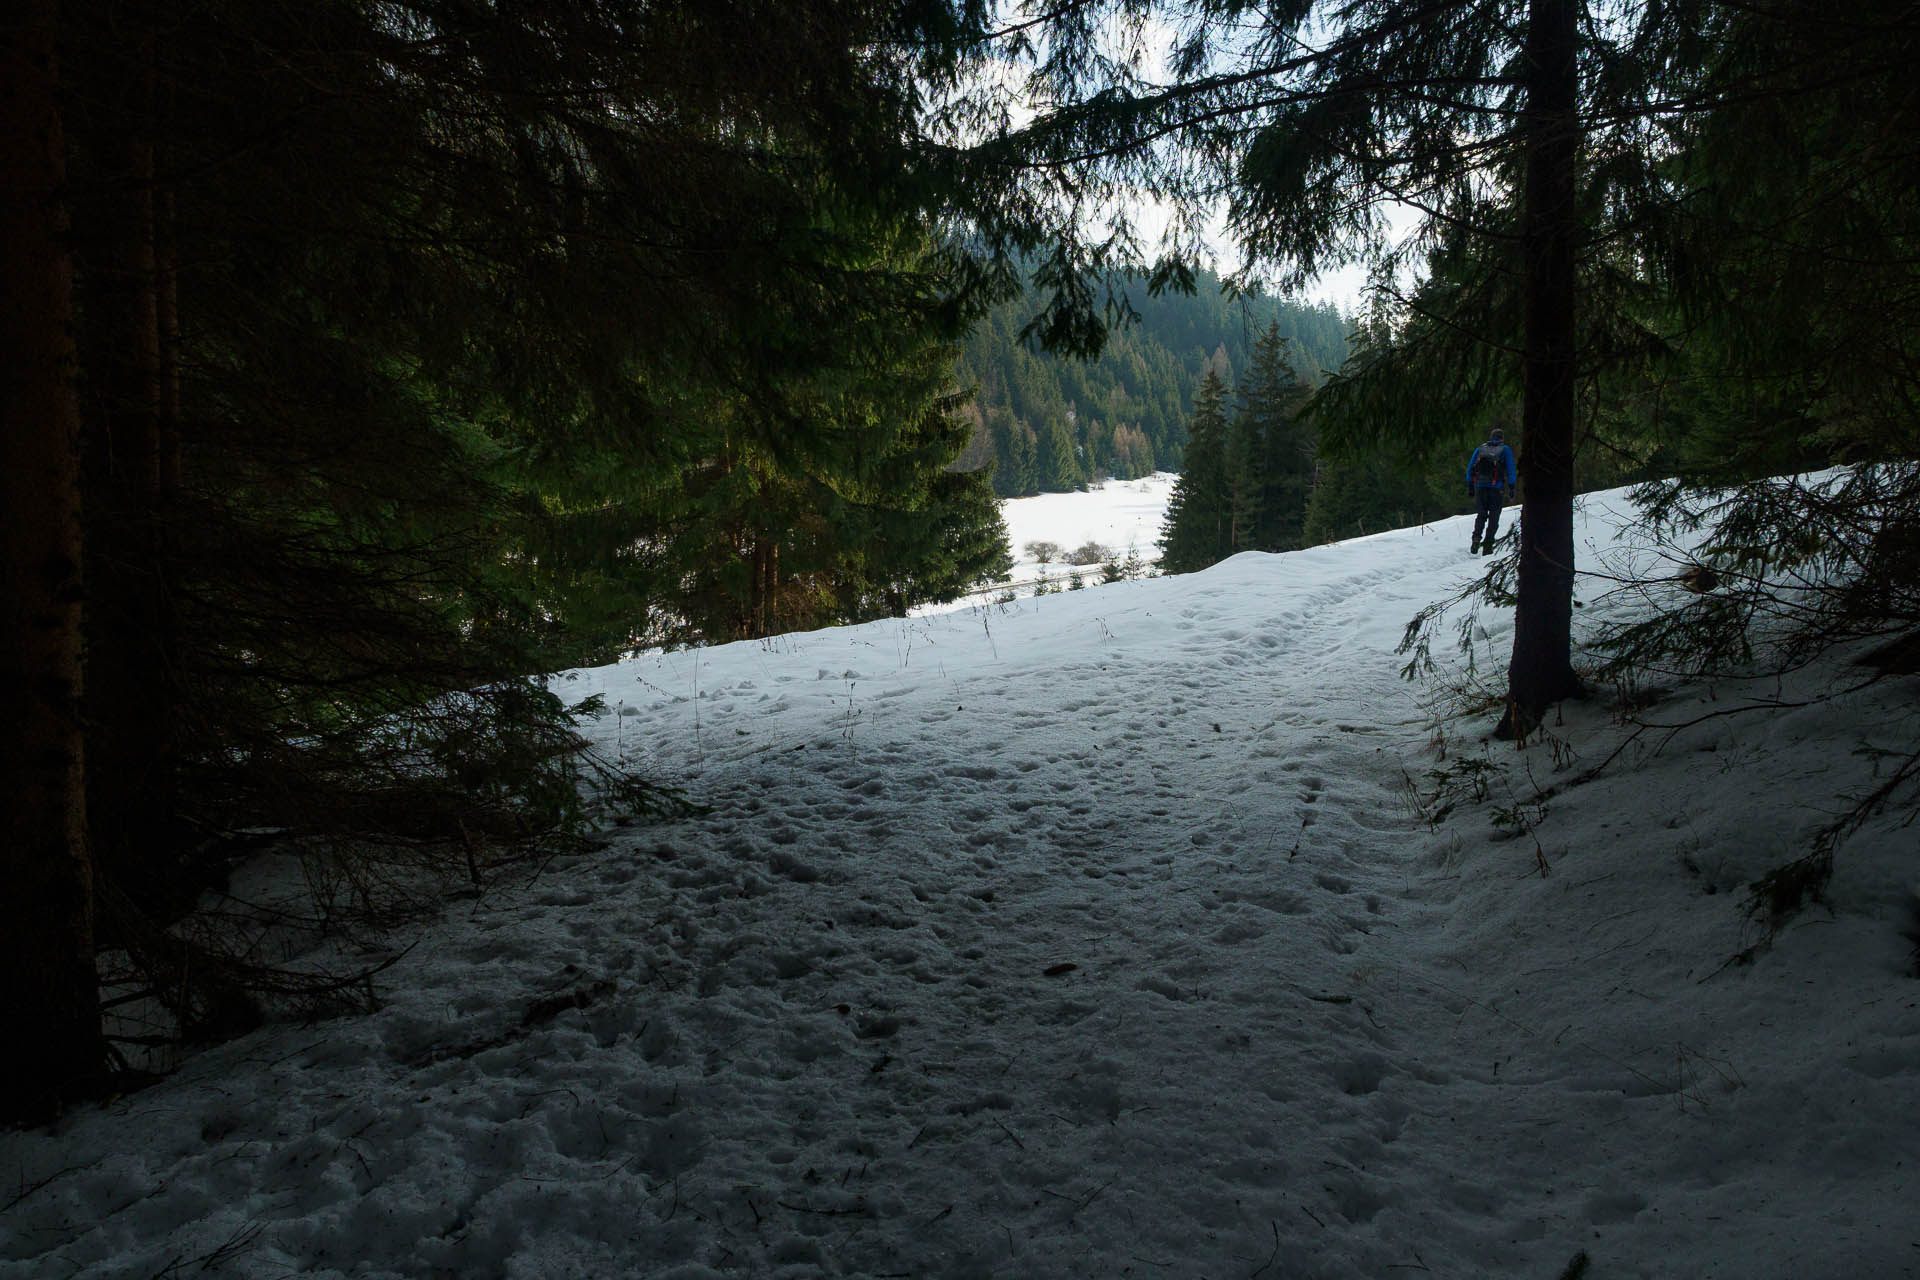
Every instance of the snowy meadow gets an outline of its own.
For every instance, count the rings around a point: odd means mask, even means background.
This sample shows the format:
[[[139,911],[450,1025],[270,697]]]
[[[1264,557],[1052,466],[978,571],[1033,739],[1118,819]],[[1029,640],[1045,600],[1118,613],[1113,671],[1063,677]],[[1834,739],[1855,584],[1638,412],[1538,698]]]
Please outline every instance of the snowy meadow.
[[[1767,938],[1741,910],[1746,885],[1796,854],[1913,732],[1917,678],[1872,682],[1839,659],[1781,680],[1662,687],[1638,738],[1603,699],[1570,706],[1526,748],[1485,740],[1493,717],[1462,675],[1410,686],[1395,650],[1408,617],[1480,573],[1464,518],[1285,555],[1242,555],[1208,571],[644,659],[560,676],[568,697],[605,696],[600,743],[646,778],[687,788],[705,815],[609,829],[605,848],[504,875],[446,912],[382,978],[383,1006],[372,1015],[266,1029],[199,1054],[163,1083],[40,1131],[0,1134],[0,1276],[657,1277],[1289,1277],[1886,1277],[1920,1274],[1920,982],[1915,976],[1916,837],[1907,812],[1878,817],[1842,846],[1827,899]],[[1153,491],[1110,485],[1073,516],[1008,511],[1013,540],[1125,544],[1121,502],[1151,505]],[[1623,493],[1581,503],[1582,569],[1622,556]],[[1471,633],[1482,666],[1504,667],[1511,619],[1486,612]],[[1581,626],[1647,607],[1594,589]]]
[[[1032,595],[1030,584],[1045,576],[1057,587],[1068,588],[1072,574],[1078,572],[1087,586],[1102,581],[1099,563],[1079,567],[1062,562],[1060,557],[1095,544],[1109,555],[1111,563],[1122,564],[1132,555],[1149,567],[1160,558],[1159,540],[1167,504],[1178,476],[1161,472],[1131,481],[1108,480],[1079,493],[1055,493],[1003,501],[1002,510],[1014,559],[1011,576],[1017,595]],[[1043,563],[1029,549],[1044,542],[1057,549],[1049,562]]]

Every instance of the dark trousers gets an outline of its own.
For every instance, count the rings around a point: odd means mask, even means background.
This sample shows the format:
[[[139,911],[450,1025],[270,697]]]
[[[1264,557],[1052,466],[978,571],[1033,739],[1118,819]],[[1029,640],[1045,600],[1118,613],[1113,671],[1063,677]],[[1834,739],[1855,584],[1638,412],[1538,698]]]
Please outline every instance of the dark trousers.
[[[1503,490],[1497,485],[1482,485],[1475,488],[1476,512],[1472,543],[1476,547],[1482,545],[1484,528],[1484,543],[1490,546],[1498,536],[1500,518],[1503,507]]]

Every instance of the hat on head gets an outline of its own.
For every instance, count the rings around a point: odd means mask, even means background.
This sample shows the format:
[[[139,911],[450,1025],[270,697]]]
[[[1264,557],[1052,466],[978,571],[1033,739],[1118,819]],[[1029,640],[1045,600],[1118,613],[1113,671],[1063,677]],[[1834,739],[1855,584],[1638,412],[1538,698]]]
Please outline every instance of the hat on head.
[[[1490,432],[1488,438],[1488,443],[1502,443],[1504,439],[1502,429],[1495,427]]]

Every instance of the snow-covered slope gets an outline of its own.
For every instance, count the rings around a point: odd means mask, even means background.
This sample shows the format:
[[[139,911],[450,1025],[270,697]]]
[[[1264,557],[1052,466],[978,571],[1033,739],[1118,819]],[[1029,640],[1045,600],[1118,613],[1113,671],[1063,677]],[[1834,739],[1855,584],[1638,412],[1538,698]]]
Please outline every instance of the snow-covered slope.
[[[613,845],[461,905],[388,975],[388,1004],[368,1018],[269,1029],[199,1056],[166,1083],[43,1132],[0,1136],[0,1277],[144,1276],[217,1266],[220,1275],[1146,1277],[1558,1276],[1584,1250],[1592,1277],[1879,1277],[1920,1273],[1920,991],[1900,929],[1915,878],[1914,831],[1882,818],[1843,848],[1830,899],[1745,962],[1740,892],[1872,778],[1878,748],[1911,748],[1916,682],[1898,680],[1821,705],[1708,719],[1575,785],[1627,735],[1600,704],[1569,707],[1552,740],[1522,750],[1480,740],[1491,716],[1431,717],[1392,653],[1407,617],[1475,572],[1463,520],[1287,555],[1238,557],[1205,573],[647,659],[566,677],[570,694],[605,692],[607,749],[714,806],[709,816],[613,833]],[[1732,706],[1748,689],[1679,689],[1647,715],[1674,725]],[[1759,690],[1788,704],[1850,675],[1828,671]],[[1430,831],[1409,785],[1426,797],[1450,785],[1462,803]],[[1607,546],[1613,496],[1587,504],[1582,546]],[[1498,667],[1511,634],[1489,618],[1484,651]]]

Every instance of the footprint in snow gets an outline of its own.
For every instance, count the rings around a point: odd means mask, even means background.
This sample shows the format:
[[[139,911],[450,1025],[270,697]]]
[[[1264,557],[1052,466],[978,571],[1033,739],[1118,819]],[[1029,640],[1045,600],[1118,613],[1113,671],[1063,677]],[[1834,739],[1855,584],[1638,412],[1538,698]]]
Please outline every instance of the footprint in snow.
[[[1265,936],[1266,930],[1253,922],[1247,921],[1236,921],[1227,925],[1214,935],[1214,940],[1223,945],[1234,945],[1244,942],[1256,940]]]
[[[1138,984],[1139,989],[1160,995],[1171,1001],[1184,1002],[1193,998],[1194,993],[1165,977],[1153,975],[1143,978]]]
[[[1366,1096],[1378,1091],[1391,1070],[1390,1065],[1382,1055],[1368,1053],[1358,1055],[1334,1066],[1334,1081],[1344,1093],[1350,1096]]]
[[[1597,1192],[1588,1196],[1585,1207],[1588,1220],[1594,1226],[1610,1225],[1630,1221],[1648,1207],[1648,1202],[1644,1197],[1633,1193]]]
[[[1334,1195],[1333,1205],[1336,1211],[1350,1222],[1369,1222],[1391,1203],[1390,1196],[1370,1181],[1355,1175],[1340,1174],[1332,1177],[1326,1189]]]

